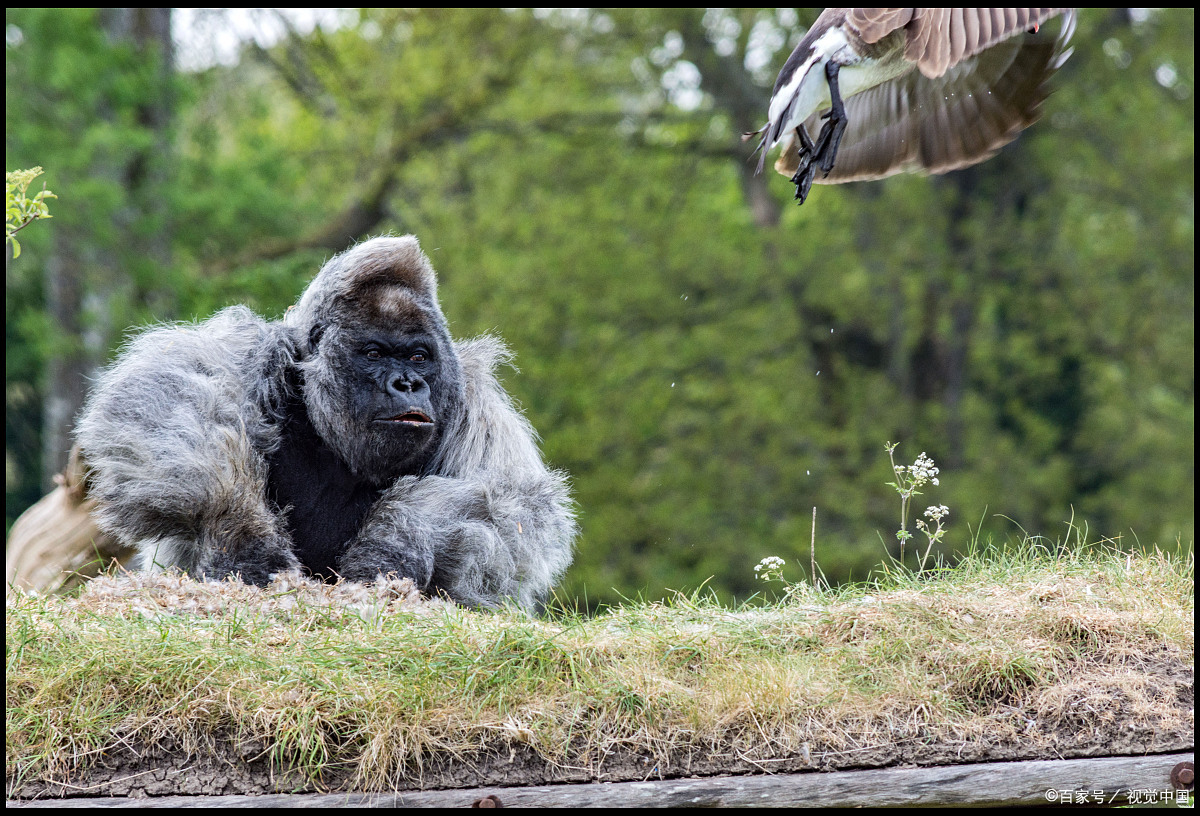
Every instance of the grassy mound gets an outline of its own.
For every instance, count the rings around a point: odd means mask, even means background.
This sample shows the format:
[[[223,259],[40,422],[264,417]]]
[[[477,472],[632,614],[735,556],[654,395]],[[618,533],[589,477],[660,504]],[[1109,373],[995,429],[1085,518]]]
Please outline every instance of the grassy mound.
[[[420,599],[407,581],[376,587],[318,585],[289,575],[264,590],[233,583],[199,583],[173,576],[98,578],[76,599],[9,593],[6,622],[6,773],[8,796],[258,792],[309,789],[395,789],[670,777],[690,774],[805,770],[1183,750],[1194,742],[1194,557],[1081,549],[1057,555],[1030,544],[1017,552],[971,556],[950,570],[888,574],[875,582],[829,590],[792,586],[781,598],[729,608],[698,594],[664,603],[630,603],[590,617],[556,612],[538,621],[514,612],[478,612]]]

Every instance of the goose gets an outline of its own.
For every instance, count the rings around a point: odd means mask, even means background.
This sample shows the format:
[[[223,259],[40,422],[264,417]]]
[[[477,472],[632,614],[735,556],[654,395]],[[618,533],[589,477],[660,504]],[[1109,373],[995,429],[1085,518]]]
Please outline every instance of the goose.
[[[783,148],[774,168],[797,185],[796,200],[802,205],[813,184],[879,179],[904,171],[944,173],[986,160],[1037,119],[1041,103],[1049,93],[1047,80],[1071,54],[1066,45],[1075,29],[1075,9],[939,8],[825,8],[786,61],[773,88],[766,125],[744,138],[761,135],[757,172],[761,172],[767,153],[782,142]],[[1063,22],[1056,38],[1040,33],[1040,25],[1062,13]]]

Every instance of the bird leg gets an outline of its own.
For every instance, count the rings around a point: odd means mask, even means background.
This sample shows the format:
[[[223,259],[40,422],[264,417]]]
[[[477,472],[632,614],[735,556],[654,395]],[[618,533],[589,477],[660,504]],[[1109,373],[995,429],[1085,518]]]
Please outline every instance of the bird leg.
[[[814,144],[803,124],[797,126],[796,133],[800,143],[798,168],[791,180],[797,187],[795,198],[802,205],[809,194],[818,167],[826,177],[833,167],[838,149],[848,122],[838,84],[839,64],[830,61],[825,63],[824,68],[831,95],[831,109],[821,117],[826,120]]]
[[[825,115],[826,121],[818,137],[814,159],[826,176],[832,170],[838,149],[848,122],[839,89],[838,80],[839,64],[828,60],[824,66],[831,97],[831,110]]]

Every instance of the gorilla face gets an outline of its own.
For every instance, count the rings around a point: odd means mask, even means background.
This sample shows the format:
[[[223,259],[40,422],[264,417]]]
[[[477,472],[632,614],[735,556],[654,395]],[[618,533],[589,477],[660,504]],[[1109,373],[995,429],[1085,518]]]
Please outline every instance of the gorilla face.
[[[309,417],[320,436],[359,478],[380,487],[404,475],[422,475],[451,424],[457,417],[457,361],[450,346],[430,324],[423,312],[414,306],[401,319],[359,321],[356,326],[332,325],[313,338],[314,355],[305,366],[304,397]]]
[[[345,362],[348,395],[353,414],[370,423],[370,427],[383,445],[395,447],[397,453],[409,452],[408,458],[418,455],[432,438],[436,425],[432,391],[438,384],[439,371],[435,340],[425,332],[409,333],[369,332],[349,340],[350,358]]]

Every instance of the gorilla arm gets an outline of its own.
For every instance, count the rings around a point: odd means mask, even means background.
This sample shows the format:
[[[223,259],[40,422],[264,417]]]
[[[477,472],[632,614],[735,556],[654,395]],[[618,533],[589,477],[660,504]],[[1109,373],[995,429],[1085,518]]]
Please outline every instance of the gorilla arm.
[[[266,465],[260,451],[269,449],[279,431],[269,417],[268,405],[277,402],[284,385],[281,375],[290,345],[280,331],[242,307],[231,307],[198,326],[163,327],[138,336],[100,378],[80,418],[76,434],[90,469],[88,491],[97,501],[96,521],[104,531],[139,549],[142,568],[176,568],[218,579],[234,573],[251,584],[266,585],[270,574],[299,566],[279,518],[267,505],[265,495]]]
[[[509,597],[524,609],[534,609],[569,565],[576,527],[565,475],[544,466],[534,431],[497,380],[493,369],[511,358],[501,341],[487,337],[455,344],[462,365],[465,387],[465,412],[456,427],[449,429],[430,476],[399,478],[384,494],[341,559],[339,572],[349,580],[368,581],[392,571],[411,577],[426,591],[442,591],[461,604],[493,607]]]

